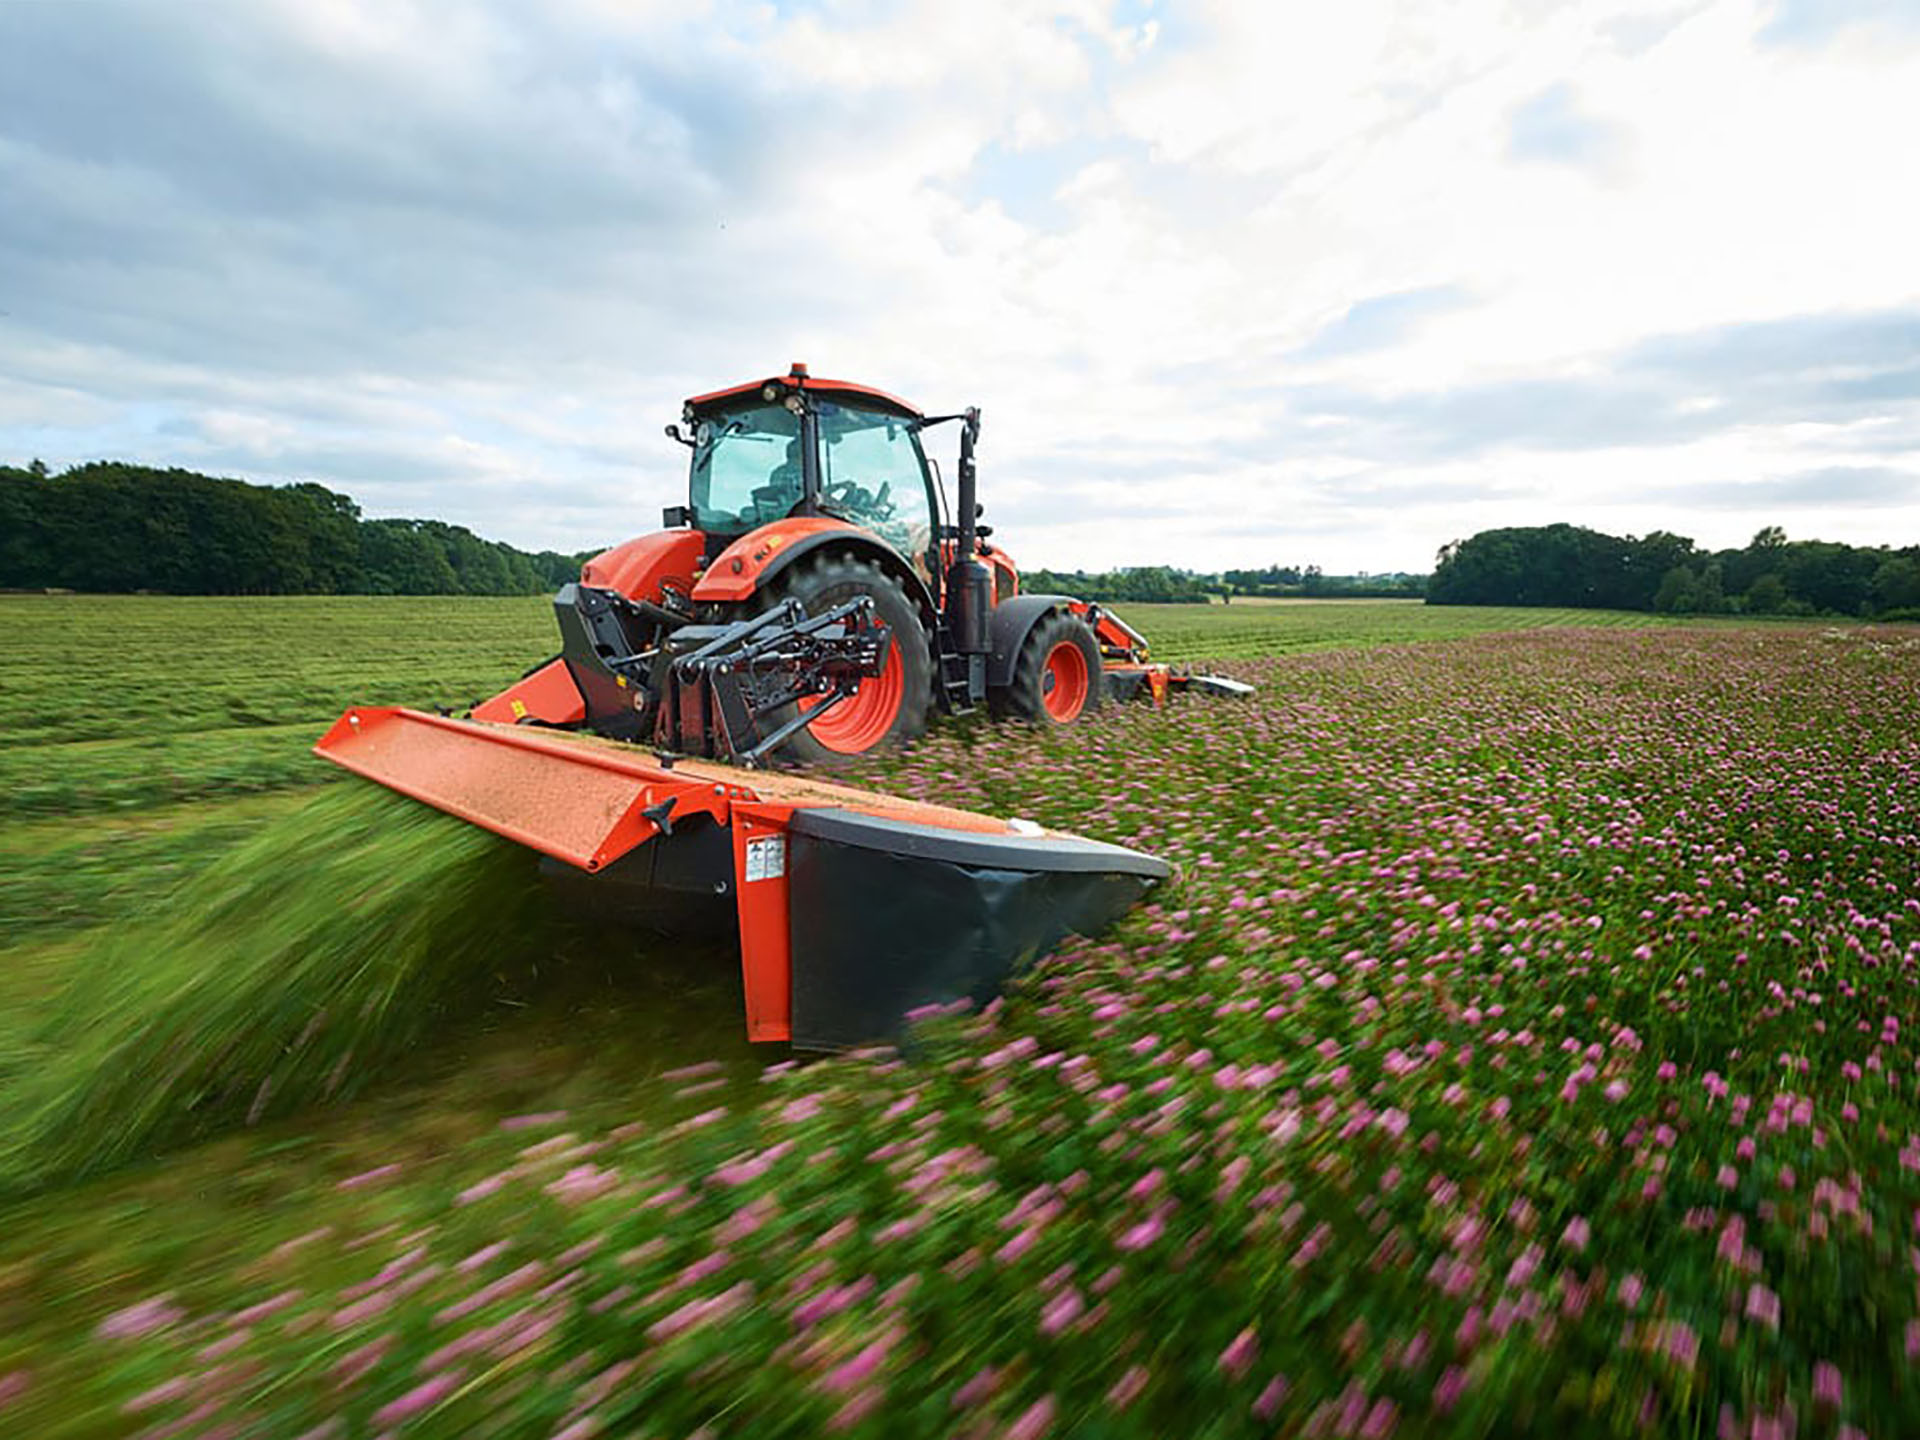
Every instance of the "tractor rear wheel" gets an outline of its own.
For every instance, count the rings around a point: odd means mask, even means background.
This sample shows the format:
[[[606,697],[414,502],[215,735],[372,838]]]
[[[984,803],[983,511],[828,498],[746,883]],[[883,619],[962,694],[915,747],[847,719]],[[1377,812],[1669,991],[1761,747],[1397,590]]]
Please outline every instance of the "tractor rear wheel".
[[[872,624],[887,626],[893,638],[881,676],[864,679],[853,695],[834,704],[819,720],[792,735],[780,748],[784,756],[809,764],[831,764],[887,746],[898,745],[920,734],[925,726],[932,697],[932,658],[918,608],[899,583],[873,562],[845,555],[825,555],[798,563],[778,577],[767,596],[768,606],[789,598],[798,599],[808,615],[816,615],[859,595],[873,596]],[[821,702],[806,698],[768,717],[767,730],[787,721],[798,709],[811,709]]]
[[[1010,685],[1000,693],[1002,711],[1039,724],[1067,724],[1099,706],[1104,698],[1102,666],[1098,644],[1090,628],[1076,616],[1056,611],[1036,622],[1019,651]]]

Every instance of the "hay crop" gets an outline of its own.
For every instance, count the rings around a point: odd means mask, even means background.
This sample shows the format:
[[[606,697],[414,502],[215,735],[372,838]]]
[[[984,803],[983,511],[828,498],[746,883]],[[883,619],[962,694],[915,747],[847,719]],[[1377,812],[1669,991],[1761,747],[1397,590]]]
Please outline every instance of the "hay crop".
[[[527,851],[383,790],[359,784],[330,787],[295,813],[273,822],[184,886],[148,919],[105,931],[80,962],[67,992],[10,1057],[0,1095],[0,1194],[16,1194],[103,1171],[230,1125],[251,1123],[354,1090],[454,1008],[471,1008],[501,965],[516,959],[540,929],[538,881]]]

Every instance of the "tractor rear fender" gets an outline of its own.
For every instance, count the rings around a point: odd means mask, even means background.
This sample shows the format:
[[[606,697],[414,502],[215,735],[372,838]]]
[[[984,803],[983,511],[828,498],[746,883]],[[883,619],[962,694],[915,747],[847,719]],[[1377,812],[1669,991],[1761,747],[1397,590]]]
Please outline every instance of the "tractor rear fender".
[[[1029,633],[1044,616],[1058,610],[1071,610],[1077,603],[1071,597],[1052,594],[1022,594],[1001,602],[991,612],[989,624],[990,650],[987,663],[987,683],[990,688],[1002,688],[1011,684],[1020,651]]]
[[[872,533],[844,521],[828,517],[793,517],[761,527],[735,541],[713,561],[691,591],[695,602],[738,602],[748,599],[798,560],[827,549],[873,561],[897,582],[930,623],[936,612],[929,588],[899,552]]]

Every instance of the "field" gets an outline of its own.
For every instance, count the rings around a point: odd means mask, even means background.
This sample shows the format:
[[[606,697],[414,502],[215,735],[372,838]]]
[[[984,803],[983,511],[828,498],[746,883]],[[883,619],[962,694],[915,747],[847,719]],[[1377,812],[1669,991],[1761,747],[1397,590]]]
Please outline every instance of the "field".
[[[21,1434],[471,1435],[1527,1435],[1920,1434],[1920,1108],[1913,991],[1920,968],[1920,632],[1911,627],[1641,626],[1608,615],[1240,604],[1124,610],[1170,660],[1210,659],[1261,687],[1255,701],[1114,710],[1058,736],[963,724],[868,769],[871,784],[1075,828],[1167,855],[1183,879],[1100,942],[1068,946],[990,1013],[930,1024],[912,1052],[791,1067],[737,1039],[738,989],[725,936],[675,946],[602,920],[553,923],[503,961],[477,958],[471,996],[355,1098],[317,1105],[0,1209],[0,1426]],[[551,624],[542,601],[195,601],[20,597],[0,600],[7,831],[0,887],[0,1113],[42,1062],[30,1037],[92,955],[132,964],[169,895],[308,806],[324,772],[303,747],[349,698],[462,706],[544,655]]]

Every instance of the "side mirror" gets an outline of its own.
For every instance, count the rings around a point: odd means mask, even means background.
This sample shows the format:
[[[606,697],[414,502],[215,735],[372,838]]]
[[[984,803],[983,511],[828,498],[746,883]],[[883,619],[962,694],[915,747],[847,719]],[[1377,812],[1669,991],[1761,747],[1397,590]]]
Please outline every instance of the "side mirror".
[[[670,423],[664,427],[664,432],[668,438],[687,446],[692,447],[694,442],[682,435],[678,424]]]
[[[974,514],[976,519],[984,515],[984,503],[976,502]]]
[[[663,508],[663,526],[670,529],[691,526],[693,518],[693,512],[690,506],[676,505]]]

